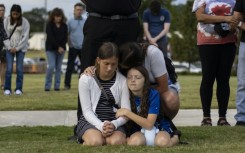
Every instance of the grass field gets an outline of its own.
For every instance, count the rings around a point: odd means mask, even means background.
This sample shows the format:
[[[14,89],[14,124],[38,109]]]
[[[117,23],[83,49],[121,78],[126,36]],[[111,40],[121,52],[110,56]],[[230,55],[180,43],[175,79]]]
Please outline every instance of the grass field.
[[[49,92],[44,92],[44,88],[45,74],[24,74],[24,89],[23,87],[24,94],[21,96],[15,96],[13,95],[9,97],[5,96],[1,93],[0,96],[1,101],[0,102],[0,110],[62,110],[66,109],[71,110],[77,108],[77,97],[78,93],[77,90],[78,76],[75,74],[73,74],[72,82],[72,86],[71,90],[66,91],[62,90],[58,92],[53,91]],[[201,77],[200,75],[179,75],[178,81],[180,82],[181,88],[180,96],[181,106],[182,109],[193,108],[201,108],[201,105],[199,93],[199,89]],[[230,82],[230,88],[231,92],[230,97],[229,108],[235,108],[235,101],[237,81],[235,76],[232,76]],[[42,57],[46,58],[45,51],[28,51],[25,56],[31,58],[38,57]],[[216,91],[216,86],[214,86],[212,108],[217,108]],[[12,88],[15,89],[15,80],[16,76],[13,74],[12,81]],[[64,83],[64,75],[63,73],[61,83],[61,89],[63,89]]]
[[[147,147],[143,146],[137,147],[130,147],[125,145],[117,146],[110,146],[94,147],[82,146],[67,140],[67,137],[73,134],[73,127],[55,126],[57,127],[37,127],[6,127],[0,128],[0,153],[71,153],[77,152],[86,153],[163,153],[227,153],[245,153],[245,132],[244,127],[178,127],[182,132],[181,140],[190,143],[186,145],[179,145],[172,148]],[[78,78],[76,74],[73,74],[72,85],[71,90],[67,90],[44,92],[44,86],[45,74],[24,74],[24,94],[21,96],[10,95],[12,96],[4,96],[1,92],[0,97],[0,111],[9,110],[75,110],[77,107],[77,88]],[[199,93],[199,88],[201,76],[197,75],[179,75],[179,80],[181,87],[180,97],[181,103],[181,109],[194,108],[201,108]],[[231,77],[230,83],[231,89],[229,108],[235,108],[236,85],[237,85],[236,77]],[[217,108],[216,93],[216,85],[214,89],[212,108]],[[43,53],[33,52],[27,56],[30,57],[44,57]],[[62,89],[64,85],[64,75],[62,75],[61,88]],[[13,89],[15,85],[14,79],[17,77],[13,75],[12,85]]]
[[[44,92],[44,88],[45,74],[24,74],[24,89],[23,87],[24,94],[21,96],[17,96],[13,95],[9,96],[4,96],[2,91],[0,95],[1,102],[0,103],[0,110],[73,110],[77,108],[77,101],[78,89],[77,91],[78,76],[77,74],[73,74],[72,82],[72,86],[71,90],[52,91],[48,92]],[[199,93],[199,87],[201,76],[197,75],[179,75],[179,80],[181,87],[180,97],[181,105],[181,109],[194,108],[201,108],[200,98]],[[237,85],[236,77],[232,76],[230,81],[231,87],[231,92],[230,99],[229,108],[235,108],[236,83]],[[212,105],[212,108],[217,108],[216,91],[216,87],[214,87],[214,93]],[[12,88],[14,89],[15,85],[15,81],[16,75],[15,77],[15,73],[12,78]],[[61,90],[64,86],[64,73],[61,80]]]
[[[6,128],[0,128],[0,153],[67,153],[133,153],[198,153],[245,153],[245,146],[244,148],[245,141],[245,136],[244,127],[179,127],[183,134],[181,140],[190,143],[186,145],[180,145],[170,148],[148,147],[143,146],[137,147],[132,147],[124,145],[116,146],[110,146],[94,147],[82,146],[73,142],[67,140],[67,137],[72,134],[72,127],[8,127]]]

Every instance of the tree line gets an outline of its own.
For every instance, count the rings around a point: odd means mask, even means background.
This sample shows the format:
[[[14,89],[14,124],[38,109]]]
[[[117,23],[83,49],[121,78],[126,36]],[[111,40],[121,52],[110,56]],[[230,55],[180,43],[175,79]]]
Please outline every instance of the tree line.
[[[184,5],[171,5],[171,1],[172,2],[176,0],[159,0],[162,4],[162,6],[169,10],[171,15],[171,24],[170,33],[171,37],[168,38],[171,46],[172,54],[172,58],[175,60],[182,61],[186,61],[190,63],[194,62],[198,60],[199,60],[198,52],[196,44],[196,24],[197,26],[195,15],[192,11],[193,0],[187,0],[187,3]],[[46,23],[47,17],[49,12],[46,12],[45,8],[34,8],[30,11],[26,12],[23,13],[23,16],[27,18],[30,23],[31,27],[30,28],[30,33],[35,32],[42,32],[44,29],[44,23]],[[142,15],[144,10],[149,6],[150,0],[142,0],[142,2],[141,6],[139,10],[140,19],[142,19]],[[143,35],[143,29],[141,26],[142,33]]]

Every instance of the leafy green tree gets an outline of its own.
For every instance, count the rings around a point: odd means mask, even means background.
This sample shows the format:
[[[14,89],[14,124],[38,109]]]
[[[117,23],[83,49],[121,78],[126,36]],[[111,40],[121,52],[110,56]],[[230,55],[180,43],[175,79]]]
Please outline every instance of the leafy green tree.
[[[44,28],[44,24],[46,19],[46,12],[44,8],[33,8],[31,11],[25,12],[23,14],[24,17],[26,17],[30,24],[30,33],[35,32],[42,32]]]
[[[199,56],[196,43],[196,24],[197,26],[196,18],[194,13],[192,13],[192,8],[193,2],[192,0],[188,0],[183,10],[182,15],[178,16],[180,20],[179,20],[181,24],[179,26],[179,30],[180,32],[183,36],[183,38],[178,38],[177,36],[173,35],[173,37],[171,41],[172,48],[174,52],[173,57],[175,59],[182,61],[186,61],[190,63],[194,62],[198,60],[199,60]]]

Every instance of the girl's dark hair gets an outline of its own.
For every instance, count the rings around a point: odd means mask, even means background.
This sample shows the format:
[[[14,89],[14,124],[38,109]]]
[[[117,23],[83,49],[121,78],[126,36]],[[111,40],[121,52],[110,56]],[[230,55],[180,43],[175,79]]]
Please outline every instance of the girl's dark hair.
[[[148,45],[141,43],[138,44],[134,42],[130,42],[123,44],[119,49],[119,68],[121,73],[125,75],[127,74],[127,72],[131,67],[142,66],[147,52]]]
[[[132,67],[138,66],[143,64],[144,58],[143,53],[140,47],[137,43],[131,42],[124,44],[119,48],[119,62],[122,67],[127,67],[127,69],[131,68]]]
[[[20,15],[17,19],[17,24],[16,22],[17,26],[23,25],[22,24],[22,11],[21,6],[17,4],[13,4],[10,11],[10,24],[13,25],[15,24],[15,19],[13,19],[12,12],[16,12],[21,14]]]
[[[161,3],[157,0],[153,0],[150,4],[149,9],[150,7],[150,11],[151,11],[153,15],[159,15],[160,13],[161,7]]]
[[[97,57],[98,57],[103,60],[103,59],[107,59],[113,57],[114,57],[118,58],[119,56],[118,49],[117,45],[111,42],[106,42],[102,44],[98,51],[98,55]],[[96,68],[96,73],[100,72],[99,71],[99,66],[96,62],[95,66]]]
[[[49,17],[48,21],[50,22],[54,22],[55,15],[56,16],[61,16],[62,17],[62,21],[60,22],[66,23],[66,18],[62,9],[57,7],[53,9],[50,14]]]
[[[145,80],[143,88],[143,93],[141,99],[140,108],[140,112],[137,112],[137,109],[135,103],[135,97],[131,91],[130,92],[130,96],[131,108],[134,113],[136,113],[141,116],[146,118],[148,114],[149,104],[148,106],[149,101],[148,103],[149,97],[149,92],[150,84],[148,72],[145,67],[141,66],[137,66],[130,69],[134,69],[138,71],[144,76]]]

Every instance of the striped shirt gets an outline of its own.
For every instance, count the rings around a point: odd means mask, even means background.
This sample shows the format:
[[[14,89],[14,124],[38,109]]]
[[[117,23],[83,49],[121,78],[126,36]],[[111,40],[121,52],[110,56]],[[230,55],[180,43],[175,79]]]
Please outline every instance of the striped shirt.
[[[103,122],[106,120],[109,121],[115,120],[116,119],[115,114],[111,105],[107,100],[102,91],[100,97],[100,98],[97,106],[95,111],[98,118],[99,119]],[[113,78],[111,80],[105,81],[102,80],[98,78],[98,79],[100,83],[103,87],[108,96],[109,97],[114,99],[114,98],[110,90],[110,89],[113,85],[115,83],[116,77],[116,73]],[[82,130],[82,133],[84,133],[86,129],[91,127],[92,126],[85,118],[82,114],[78,122],[78,127],[77,131],[78,135]]]

